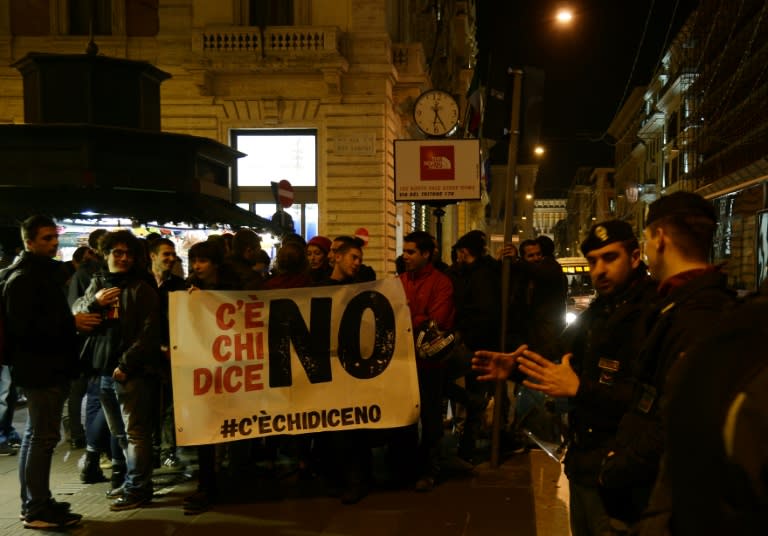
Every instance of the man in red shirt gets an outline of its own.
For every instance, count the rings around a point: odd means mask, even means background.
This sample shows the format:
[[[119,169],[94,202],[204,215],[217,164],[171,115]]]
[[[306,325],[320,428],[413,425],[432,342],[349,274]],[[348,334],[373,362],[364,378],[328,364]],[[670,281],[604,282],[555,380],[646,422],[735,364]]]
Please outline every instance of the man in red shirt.
[[[411,316],[414,335],[418,333],[421,325],[430,320],[434,321],[440,331],[449,331],[453,330],[455,312],[453,294],[453,286],[450,278],[435,268],[433,264],[433,257],[435,250],[435,241],[431,235],[422,231],[415,231],[404,237],[403,258],[406,271],[399,276],[404,288]],[[439,443],[443,432],[442,415],[442,404],[445,369],[442,362],[419,358],[417,362],[417,369],[420,394],[420,416],[422,428],[421,440],[418,446],[416,465],[417,474],[416,491],[429,491],[433,488],[440,469],[439,458]]]

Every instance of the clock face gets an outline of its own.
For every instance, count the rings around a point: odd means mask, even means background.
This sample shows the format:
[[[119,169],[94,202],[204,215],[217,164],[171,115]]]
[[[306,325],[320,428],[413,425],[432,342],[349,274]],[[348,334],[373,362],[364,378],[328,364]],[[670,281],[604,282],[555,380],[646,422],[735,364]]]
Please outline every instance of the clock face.
[[[459,109],[457,102],[449,93],[439,90],[429,90],[418,97],[414,105],[414,120],[419,129],[425,134],[429,136],[443,136],[451,132],[458,123]]]

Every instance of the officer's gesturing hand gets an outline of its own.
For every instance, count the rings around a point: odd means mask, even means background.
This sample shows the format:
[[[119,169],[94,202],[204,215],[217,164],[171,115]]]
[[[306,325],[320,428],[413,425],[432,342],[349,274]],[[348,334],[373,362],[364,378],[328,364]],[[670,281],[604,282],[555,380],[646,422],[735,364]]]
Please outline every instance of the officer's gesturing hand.
[[[526,344],[521,346],[511,353],[506,353],[482,350],[476,351],[472,359],[472,369],[480,373],[476,380],[483,381],[506,380],[514,371],[517,365],[516,360],[527,348]]]
[[[561,365],[554,363],[527,349],[517,360],[519,370],[529,377],[522,384],[531,389],[542,392],[553,397],[572,397],[576,395],[580,383],[577,375],[570,365],[571,353],[563,356]]]

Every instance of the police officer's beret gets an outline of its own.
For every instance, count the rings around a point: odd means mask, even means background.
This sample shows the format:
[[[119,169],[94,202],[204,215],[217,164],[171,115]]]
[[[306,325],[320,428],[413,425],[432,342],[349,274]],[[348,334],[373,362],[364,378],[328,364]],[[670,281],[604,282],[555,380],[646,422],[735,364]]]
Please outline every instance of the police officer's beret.
[[[584,255],[595,249],[601,248],[611,243],[621,241],[636,240],[632,227],[626,222],[619,220],[609,220],[592,226],[586,238],[581,245],[581,250]]]
[[[718,220],[713,206],[711,202],[706,200],[698,194],[680,191],[660,198],[653,202],[649,207],[645,223],[646,227],[655,221],[669,216],[690,217],[700,217],[711,220],[714,223]]]

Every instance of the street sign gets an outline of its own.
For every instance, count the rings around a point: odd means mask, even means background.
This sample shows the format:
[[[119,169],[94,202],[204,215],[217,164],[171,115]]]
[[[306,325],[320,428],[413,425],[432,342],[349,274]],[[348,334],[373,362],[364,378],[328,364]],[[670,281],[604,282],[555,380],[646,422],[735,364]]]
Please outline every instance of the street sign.
[[[365,228],[359,228],[355,231],[354,236],[359,239],[363,242],[363,246],[367,246],[369,241],[369,233],[367,229]]]
[[[480,147],[478,139],[429,139],[425,140],[394,140],[395,187],[395,201],[445,204],[459,201],[480,199]]]
[[[280,205],[284,208],[288,208],[292,206],[294,198],[294,191],[292,186],[289,181],[285,180],[281,180],[278,185],[278,200]]]

